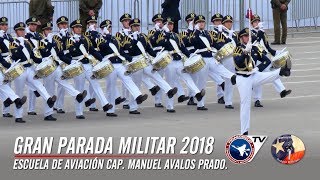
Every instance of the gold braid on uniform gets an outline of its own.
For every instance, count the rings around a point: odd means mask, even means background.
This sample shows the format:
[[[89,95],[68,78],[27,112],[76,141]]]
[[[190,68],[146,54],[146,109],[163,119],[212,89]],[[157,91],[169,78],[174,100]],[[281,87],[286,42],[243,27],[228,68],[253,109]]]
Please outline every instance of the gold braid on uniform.
[[[148,33],[148,37],[149,39],[155,34],[155,30],[150,30]]]
[[[217,39],[217,43],[223,42],[224,43],[226,39],[226,37],[221,33],[220,32]]]
[[[251,68],[249,67],[252,66],[252,60],[253,59],[249,58],[249,62],[248,63],[248,58],[245,58],[245,67],[243,68],[238,67],[236,63],[234,61],[235,68],[239,71],[250,71]],[[236,47],[233,53],[233,57],[237,56],[241,56],[243,52],[243,49],[239,47]]]
[[[128,36],[126,36],[123,38],[122,47],[124,47],[125,45],[129,45],[127,44],[131,45],[131,43],[132,39]]]
[[[73,46],[74,43],[71,39],[67,39],[66,45],[66,49],[68,49],[72,46]]]
[[[140,34],[144,37],[144,38],[147,44],[148,44],[152,47],[151,43],[147,35],[143,33]]]
[[[160,33],[158,36],[157,40],[156,41],[157,44],[161,41],[165,39],[164,36],[165,34],[164,33]]]
[[[59,51],[62,51],[63,49],[63,45],[62,45],[60,37],[56,35],[55,36],[54,34],[53,39],[56,43]]]
[[[119,44],[122,48],[124,46],[122,40],[124,39],[121,33],[117,32],[115,36],[115,38],[119,43]]]
[[[105,43],[105,39],[101,37],[102,38],[97,39],[96,42],[97,46],[97,50],[100,51],[100,48],[99,47],[101,43]]]

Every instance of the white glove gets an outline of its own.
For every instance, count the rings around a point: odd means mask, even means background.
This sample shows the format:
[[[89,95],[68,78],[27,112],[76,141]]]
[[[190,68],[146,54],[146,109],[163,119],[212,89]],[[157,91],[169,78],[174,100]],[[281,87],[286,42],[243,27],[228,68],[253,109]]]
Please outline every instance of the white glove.
[[[123,29],[124,34],[128,36],[131,31],[130,29]]]
[[[252,43],[250,41],[246,46],[245,51],[247,52],[251,52],[252,47]]]
[[[47,40],[51,43],[52,43],[53,37],[54,36],[53,33],[49,33],[47,36]]]
[[[264,28],[263,24],[265,23],[263,22],[259,22],[258,24],[259,30],[263,30]]]
[[[167,23],[163,28],[164,31],[166,32],[170,32],[170,30],[168,28]]]
[[[233,35],[233,33],[236,31],[230,30],[229,31],[229,38],[232,39]]]
[[[3,30],[0,30],[0,37],[3,38],[5,33]]]
[[[64,37],[67,35],[68,29],[61,29],[60,32],[61,36]]]
[[[32,32],[30,30],[29,27],[26,27],[25,30],[26,35],[27,34]]]
[[[156,23],[155,25],[155,29],[158,30],[160,30],[160,23]]]
[[[199,30],[200,28],[199,29],[199,24],[196,24],[194,28],[195,30]]]
[[[138,39],[138,32],[134,32],[132,35],[133,39],[136,40]]]
[[[194,30],[194,23],[195,22],[191,21],[188,26],[188,29],[192,31]]]
[[[223,30],[223,25],[218,25],[218,32],[222,32]]]
[[[77,34],[76,34],[72,37],[76,40],[74,41],[79,41],[80,40],[80,36]]]
[[[89,31],[96,31],[95,27],[96,26],[92,24],[92,25],[89,26]]]
[[[25,38],[23,37],[18,37],[17,39],[19,40],[20,44],[20,45],[24,46],[24,44]]]
[[[109,32],[107,27],[104,27],[103,32],[104,35],[110,34],[110,32]]]

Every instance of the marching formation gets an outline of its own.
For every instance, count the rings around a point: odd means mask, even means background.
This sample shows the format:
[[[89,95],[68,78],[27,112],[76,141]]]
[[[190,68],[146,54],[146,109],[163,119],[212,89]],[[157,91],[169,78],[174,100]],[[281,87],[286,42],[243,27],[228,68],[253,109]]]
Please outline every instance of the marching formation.
[[[53,23],[41,24],[42,34],[36,31],[39,24],[37,18],[31,17],[25,23],[19,22],[14,26],[15,38],[8,34],[8,19],[4,17],[0,18],[0,98],[3,102],[3,117],[14,117],[10,113],[10,105],[15,104],[14,116],[17,123],[24,123],[22,106],[26,103],[28,97],[28,115],[38,115],[35,111],[36,98],[41,97],[45,100],[44,115],[44,121],[55,121],[54,112],[65,113],[63,109],[65,92],[74,97],[76,119],[85,119],[83,106],[88,107],[90,111],[98,111],[95,103],[98,99],[107,117],[117,117],[115,106],[122,103],[124,109],[129,109],[129,114],[140,114],[138,106],[149,97],[140,91],[142,84],[147,87],[154,98],[155,108],[166,108],[167,113],[175,113],[175,95],[178,103],[187,101],[187,105],[195,105],[198,111],[206,111],[205,102],[206,86],[209,76],[217,85],[216,93],[219,104],[224,104],[226,109],[233,109],[233,95],[234,85],[238,88],[241,100],[240,114],[241,126],[241,134],[248,134],[250,123],[250,112],[252,98],[256,107],[263,107],[261,103],[262,95],[262,85],[266,83],[273,83],[276,90],[282,98],[290,94],[292,90],[286,90],[279,76],[290,76],[291,64],[289,52],[273,50],[270,46],[259,16],[255,14],[250,20],[251,26],[242,30],[238,33],[232,30],[233,19],[230,15],[224,16],[218,13],[211,18],[213,30],[206,30],[206,20],[204,16],[191,13],[185,19],[189,29],[178,34],[173,31],[175,22],[170,18],[164,19],[161,14],[156,14],[152,19],[155,27],[146,34],[141,32],[139,19],[132,18],[130,14],[121,15],[120,21],[123,26],[122,30],[112,36],[112,24],[111,20],[103,20],[99,26],[95,15],[87,19],[86,33],[79,19],[70,23],[67,17],[63,16],[57,19],[56,24],[59,29],[58,33],[52,33]],[[100,84],[101,80],[105,81],[106,91],[104,92]],[[28,96],[24,96],[24,85],[28,85]],[[122,87],[117,87],[117,80],[121,81]],[[74,86],[68,81],[74,79]],[[184,91],[184,84],[189,92]],[[161,101],[165,96],[165,102]]]

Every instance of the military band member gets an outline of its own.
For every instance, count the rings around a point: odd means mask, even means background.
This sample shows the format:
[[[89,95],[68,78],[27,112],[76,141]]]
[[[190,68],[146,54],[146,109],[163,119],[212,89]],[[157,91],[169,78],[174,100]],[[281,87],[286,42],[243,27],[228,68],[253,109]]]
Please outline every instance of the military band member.
[[[247,135],[250,127],[250,122],[251,100],[252,88],[268,83],[272,82],[277,79],[281,76],[290,76],[291,65],[287,63],[283,68],[274,71],[268,72],[261,72],[268,67],[269,63],[262,63],[257,66],[256,67],[253,61],[251,55],[261,53],[257,52],[257,48],[252,48],[252,44],[249,40],[249,30],[250,29],[246,28],[240,31],[239,36],[241,40],[241,45],[238,45],[234,51],[233,58],[234,58],[235,68],[237,75],[236,82],[240,96],[240,105],[241,103],[240,112],[241,130],[241,134]],[[264,58],[262,53],[261,58]]]
[[[39,43],[39,50],[43,58],[43,61],[51,61],[56,64],[57,67],[55,71],[46,77],[43,78],[44,84],[45,87],[50,95],[53,95],[55,92],[55,83],[57,83],[63,87],[71,96],[75,98],[78,103],[81,103],[86,96],[87,95],[87,91],[85,89],[82,93],[77,90],[70,84],[65,80],[61,78],[63,74],[61,66],[65,66],[65,63],[64,63],[66,56],[65,57],[62,50],[62,46],[60,43],[57,39],[58,37],[53,35],[52,30],[53,25],[52,23],[48,23],[43,25],[42,26],[43,33],[44,38]],[[50,121],[54,121],[57,119],[52,116],[53,112],[53,108],[46,107],[51,110],[48,110],[45,115],[45,120]],[[64,61],[60,60],[64,58]]]
[[[189,74],[183,71],[184,67],[183,65],[182,58],[190,57],[191,53],[187,50],[178,34],[173,31],[174,23],[171,18],[167,18],[165,21],[164,31],[159,35],[158,40],[158,44],[165,48],[165,50],[169,51],[172,56],[173,60],[170,64],[166,67],[165,72],[166,79],[171,86],[175,86],[175,82],[179,80],[179,77],[185,82],[189,89],[193,91],[193,96],[200,102],[205,94],[205,89],[199,90],[198,88]],[[171,97],[167,102],[167,112],[171,113],[175,113],[174,106],[174,101]]]
[[[32,46],[32,49],[37,48],[38,48],[38,44],[41,39],[42,39],[40,35],[37,31],[37,29],[39,25],[39,21],[38,19],[34,17],[31,17],[25,21],[27,26],[26,31],[26,38]],[[35,111],[36,97],[40,97],[40,94],[36,91],[32,89],[29,89],[29,102],[28,111],[28,115],[37,115],[37,113]],[[41,30],[41,25],[40,28]]]
[[[215,73],[211,72],[209,72],[209,76],[212,80],[216,82],[216,93],[218,100],[218,104],[225,104],[224,97],[224,84],[225,86],[224,80],[222,77]],[[218,33],[218,26],[221,25],[222,25],[222,21],[223,15],[219,14],[221,13],[216,13],[211,17],[211,21],[214,27],[214,29],[208,32],[211,34],[211,35],[213,39],[217,39]]]
[[[129,91],[132,96],[133,96],[137,103],[141,103],[145,100],[147,96],[145,93],[143,96],[139,89],[135,84],[130,76],[125,76],[126,69],[124,65],[127,59],[133,59],[124,53],[120,43],[116,38],[112,36],[111,31],[112,33],[112,22],[109,20],[104,20],[100,25],[102,33],[102,37],[96,40],[97,44],[97,48],[101,54],[105,59],[109,59],[115,68],[113,72],[106,77],[107,96],[108,100],[114,107],[107,112],[107,116],[115,117],[118,115],[115,112],[116,98],[118,98],[117,89],[117,79],[119,78],[123,84]]]
[[[206,21],[204,16],[200,15],[198,15],[195,19],[194,21],[196,25],[195,30],[191,37],[190,36],[190,41],[198,51],[198,55],[199,53],[203,58],[206,63],[206,66],[202,69],[205,69],[201,72],[196,74],[194,74],[198,76],[197,78],[197,82],[198,88],[205,88],[207,83],[208,71],[216,73],[221,76],[225,78],[231,85],[231,81],[235,80],[235,75],[224,67],[214,59],[213,54],[213,47],[217,49],[221,48],[220,47],[216,42],[212,41],[210,34],[206,29],[205,31],[205,25]],[[198,102],[197,107],[198,105],[198,110],[206,110],[208,109],[204,107],[204,101],[200,101],[202,102]]]
[[[0,20],[0,51],[2,58],[6,60],[6,59],[10,58],[9,46],[10,42],[13,42],[13,39],[10,34],[7,33],[8,29],[8,18],[6,17],[1,17]],[[11,115],[10,112],[10,106],[3,106],[3,117],[13,117],[12,113]],[[9,84],[7,85],[11,87],[11,83],[7,83]]]
[[[275,56],[281,53],[281,51],[277,51],[271,48],[266,34],[263,29],[263,25],[260,21],[260,17],[258,15],[254,15],[254,16],[251,21],[251,24],[253,28],[252,31],[252,43],[255,43],[257,47],[259,47],[263,54],[267,55],[268,51],[272,56]],[[286,90],[286,89],[283,84],[279,78],[273,82],[273,84],[276,90],[280,95],[281,99],[285,97],[291,93],[291,90]],[[255,102],[254,106],[257,107],[264,107],[261,103],[262,95],[262,86],[257,86],[254,90],[254,96],[253,98]],[[263,71],[270,71],[272,66],[271,64]]]
[[[55,95],[51,97],[43,85],[39,80],[34,80],[35,72],[34,68],[32,63],[41,63],[42,59],[41,55],[36,49],[32,49],[33,45],[25,38],[25,27],[26,27],[24,23],[20,22],[14,26],[14,29],[18,38],[15,41],[10,43],[10,50],[12,54],[12,60],[17,63],[20,59],[19,63],[24,66],[25,70],[21,75],[14,80],[16,94],[21,97],[22,97],[24,89],[25,83],[32,89],[36,90],[46,102],[49,107],[52,108],[56,100],[56,96]],[[24,120],[22,119],[23,115],[23,108],[17,109],[16,107],[15,111],[16,115],[16,122],[23,122]]]
[[[131,33],[133,33],[126,37],[123,43],[124,50],[128,50],[130,56],[135,57],[141,56],[141,55],[148,59],[150,54],[153,58],[157,56],[157,53],[153,50],[149,41],[146,34],[140,33],[140,20],[136,18],[130,21]],[[143,77],[146,76],[153,79],[152,80],[167,94],[168,98],[172,98],[177,92],[177,88],[171,88],[171,87],[161,76],[158,72],[152,70],[154,69],[150,63],[148,66],[141,70],[132,74],[131,77],[132,75],[133,80],[138,87],[140,88]],[[137,106],[134,101],[133,103],[130,103],[130,113],[133,114],[139,114],[141,113],[137,111]],[[141,46],[138,45],[143,45]]]
[[[82,62],[85,72],[78,76],[74,78],[75,84],[76,89],[81,92],[84,91],[85,85],[85,78],[91,84],[96,95],[100,101],[101,106],[102,105],[105,112],[113,107],[107,100],[98,81],[91,78],[93,74],[92,71],[92,64],[97,63],[93,61],[102,61],[103,58],[100,53],[96,51],[92,45],[90,40],[86,36],[82,35],[82,26],[80,20],[74,20],[70,25],[71,29],[72,27],[73,34],[67,41],[67,50],[69,51],[67,55],[72,57],[72,61],[67,64],[78,62]],[[76,106],[76,119],[85,119],[85,116],[83,114],[83,108],[81,103],[75,102]]]

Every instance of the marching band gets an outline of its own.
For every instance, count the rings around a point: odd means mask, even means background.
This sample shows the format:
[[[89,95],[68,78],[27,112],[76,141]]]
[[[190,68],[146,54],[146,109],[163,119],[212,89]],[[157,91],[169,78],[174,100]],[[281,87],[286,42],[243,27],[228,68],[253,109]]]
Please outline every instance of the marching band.
[[[112,24],[111,20],[103,20],[99,26],[96,16],[91,16],[86,21],[87,25],[85,33],[80,20],[76,20],[70,23],[67,17],[63,16],[57,19],[56,24],[59,30],[58,34],[52,32],[53,26],[51,22],[41,25],[42,33],[37,33],[38,19],[33,17],[29,18],[25,23],[19,22],[14,26],[15,38],[7,33],[9,20],[5,17],[0,18],[0,98],[3,102],[3,117],[10,118],[10,105],[15,103],[14,115],[16,123],[24,123],[22,106],[26,103],[27,98],[24,94],[24,86],[28,85],[28,115],[37,115],[35,108],[36,98],[41,97],[45,100],[44,115],[44,121],[53,121],[57,120],[53,115],[55,110],[59,113],[63,113],[65,91],[74,98],[76,119],[85,119],[84,112],[84,106],[89,107],[91,111],[98,111],[94,102],[98,99],[107,117],[116,117],[115,106],[122,103],[124,109],[129,109],[129,114],[140,114],[138,106],[148,98],[148,94],[142,94],[141,89],[142,83],[146,86],[154,97],[155,108],[166,108],[167,113],[175,113],[174,102],[176,96],[179,103],[188,101],[187,105],[196,105],[198,111],[206,111],[205,103],[206,85],[209,77],[213,80],[217,86],[216,93],[219,104],[224,104],[226,109],[233,109],[233,88],[237,86],[240,96],[240,112],[241,134],[247,135],[250,127],[250,116],[251,102],[253,97],[255,107],[262,107],[262,85],[266,83],[272,83],[282,99],[292,92],[285,88],[279,77],[284,76],[290,76],[291,64],[291,57],[289,52],[285,50],[279,51],[271,48],[259,16],[255,14],[250,20],[250,28],[245,28],[238,33],[232,30],[233,20],[230,15],[223,16],[219,13],[214,14],[211,19],[214,28],[210,31],[205,29],[206,25],[206,17],[190,13],[185,19],[189,29],[178,34],[173,31],[175,22],[169,17],[164,19],[161,14],[157,14],[151,19],[155,27],[146,34],[142,33],[140,20],[126,13],[119,18],[123,26],[122,30],[112,36]],[[106,93],[102,89],[100,81],[104,81],[106,86]],[[121,81],[122,87],[117,87],[117,79]],[[164,106],[162,101],[164,95],[167,99]],[[188,92],[185,92],[182,82],[186,85]],[[74,86],[69,83],[72,78],[74,82]],[[85,79],[90,84],[87,88]],[[15,90],[11,89],[14,82]]]

